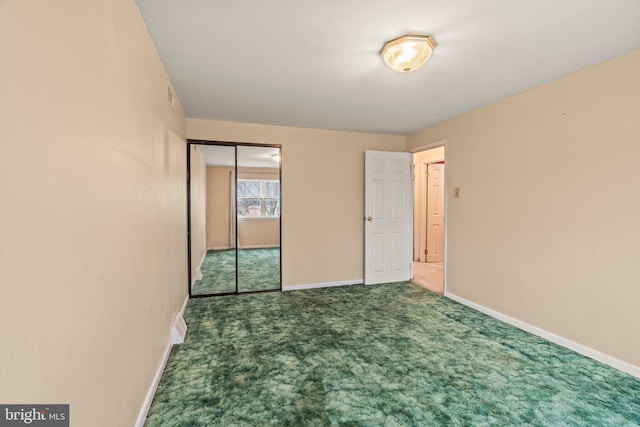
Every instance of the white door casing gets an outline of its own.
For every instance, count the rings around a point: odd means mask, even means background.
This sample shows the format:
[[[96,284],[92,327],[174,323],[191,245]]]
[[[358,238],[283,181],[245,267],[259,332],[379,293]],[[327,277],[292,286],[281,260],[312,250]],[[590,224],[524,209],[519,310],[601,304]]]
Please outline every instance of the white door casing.
[[[426,256],[427,242],[426,243],[427,229],[427,165],[445,161],[445,151],[444,146],[439,146],[434,148],[430,148],[417,152],[413,154],[414,168],[414,178],[413,182],[414,188],[414,252],[413,257],[414,261],[427,262]]]
[[[427,262],[426,254],[427,250],[427,191],[428,193],[427,172],[428,164],[421,162],[414,165],[414,178],[413,182],[414,186],[414,253],[414,260],[420,262]]]
[[[412,158],[410,153],[365,151],[365,264],[364,283],[368,285],[401,281],[411,280],[413,216],[411,179],[412,175]]]
[[[440,262],[444,261],[444,164],[428,164],[427,193],[427,262]]]

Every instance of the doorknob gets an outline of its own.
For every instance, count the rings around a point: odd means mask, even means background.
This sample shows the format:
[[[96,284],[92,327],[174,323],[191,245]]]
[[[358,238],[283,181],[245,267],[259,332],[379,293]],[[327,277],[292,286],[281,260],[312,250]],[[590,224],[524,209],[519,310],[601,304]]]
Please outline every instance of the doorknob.
[[[373,221],[373,218],[370,216],[369,216],[365,219],[368,219],[366,220],[370,222]]]

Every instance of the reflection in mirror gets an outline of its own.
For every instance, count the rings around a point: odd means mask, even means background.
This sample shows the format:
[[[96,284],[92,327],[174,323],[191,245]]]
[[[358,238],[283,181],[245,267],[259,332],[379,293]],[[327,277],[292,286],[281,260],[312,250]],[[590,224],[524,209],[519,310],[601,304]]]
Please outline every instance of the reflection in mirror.
[[[205,145],[192,144],[190,154],[191,230],[192,295],[204,295],[236,292],[236,233],[235,214],[235,146]]]
[[[236,186],[238,266],[238,292],[248,292],[280,289],[280,149],[271,147],[237,146],[237,182]]]

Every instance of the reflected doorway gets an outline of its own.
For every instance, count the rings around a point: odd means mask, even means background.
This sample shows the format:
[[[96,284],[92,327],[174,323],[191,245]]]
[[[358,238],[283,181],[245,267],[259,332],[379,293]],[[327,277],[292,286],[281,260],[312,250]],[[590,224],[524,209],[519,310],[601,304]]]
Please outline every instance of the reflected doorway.
[[[282,148],[278,145],[264,145],[188,140],[188,187],[189,295],[195,297],[273,291],[281,290],[281,255],[280,251],[281,229],[281,166],[280,157]]]

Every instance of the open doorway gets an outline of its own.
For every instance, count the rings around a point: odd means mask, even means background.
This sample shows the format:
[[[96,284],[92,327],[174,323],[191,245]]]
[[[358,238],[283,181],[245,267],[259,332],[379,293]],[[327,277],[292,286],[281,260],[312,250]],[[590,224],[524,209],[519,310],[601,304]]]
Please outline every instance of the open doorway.
[[[440,146],[413,153],[414,170],[414,229],[413,272],[412,281],[418,285],[437,293],[444,294],[444,275],[445,237],[444,216],[445,202],[445,146]]]

